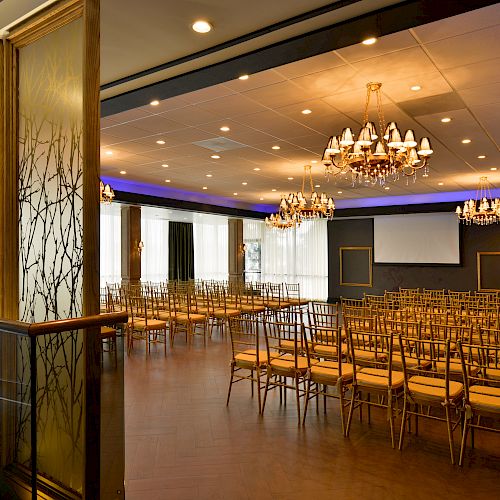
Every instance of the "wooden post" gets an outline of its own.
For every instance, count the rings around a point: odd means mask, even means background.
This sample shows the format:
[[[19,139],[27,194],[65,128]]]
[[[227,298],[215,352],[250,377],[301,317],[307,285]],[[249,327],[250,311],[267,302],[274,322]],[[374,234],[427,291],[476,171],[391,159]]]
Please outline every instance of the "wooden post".
[[[229,281],[233,282],[244,281],[244,257],[243,234],[243,219],[228,219],[228,259]]]
[[[139,284],[141,279],[141,256],[139,250],[139,243],[141,240],[141,208],[138,206],[130,206],[124,205],[121,209],[121,258],[122,280],[122,284]]]

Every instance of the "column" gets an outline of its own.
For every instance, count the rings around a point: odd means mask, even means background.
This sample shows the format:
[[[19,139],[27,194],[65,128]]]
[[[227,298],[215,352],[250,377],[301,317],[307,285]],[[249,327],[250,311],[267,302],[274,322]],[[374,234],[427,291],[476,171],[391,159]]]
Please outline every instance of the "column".
[[[141,208],[138,206],[132,206],[124,205],[121,209],[121,257],[122,283],[126,285],[132,284],[139,284],[141,279],[141,254],[139,250],[139,244],[141,241]]]
[[[243,232],[243,219],[228,219],[228,258],[229,282],[244,281],[244,255]]]

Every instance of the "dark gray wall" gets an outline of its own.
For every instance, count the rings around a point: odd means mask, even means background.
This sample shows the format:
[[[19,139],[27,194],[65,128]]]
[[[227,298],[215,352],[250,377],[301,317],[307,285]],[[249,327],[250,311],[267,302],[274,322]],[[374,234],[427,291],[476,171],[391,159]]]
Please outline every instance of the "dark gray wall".
[[[368,218],[361,219],[335,220],[328,223],[329,283],[329,300],[337,299],[341,296],[356,298],[362,297],[363,293],[376,294],[382,294],[386,290],[396,290],[400,287],[411,288],[417,287],[433,289],[473,290],[477,289],[477,251],[500,251],[500,225],[493,225],[484,227],[472,226],[462,226],[460,235],[461,253],[461,264],[457,266],[419,265],[395,265],[373,264],[373,287],[362,287],[340,286],[339,265],[339,248],[343,246],[373,246],[373,219]]]

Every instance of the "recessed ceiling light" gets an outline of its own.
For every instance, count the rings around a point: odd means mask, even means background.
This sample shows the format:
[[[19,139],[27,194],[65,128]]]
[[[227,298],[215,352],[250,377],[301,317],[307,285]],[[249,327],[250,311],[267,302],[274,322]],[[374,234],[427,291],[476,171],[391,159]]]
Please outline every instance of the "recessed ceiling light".
[[[239,194],[236,192],[234,192],[233,195],[236,196]]]
[[[342,194],[343,192],[342,191],[338,191],[337,194]]]
[[[463,139],[461,142],[464,144],[468,144],[471,143],[471,139]]]
[[[276,192],[276,189],[273,188],[271,191],[274,192]]]
[[[280,146],[276,145],[271,147],[273,148],[271,149],[276,150],[280,150]]]
[[[362,42],[362,44],[367,45],[372,45],[376,43],[377,39],[378,38],[372,37],[365,39]]]
[[[259,200],[262,201],[265,199],[262,197],[260,197]]]
[[[109,156],[113,155],[113,152],[109,150],[104,153]]]
[[[317,188],[322,187],[318,184],[317,184],[313,187]]]
[[[210,158],[215,159],[219,159],[221,158],[220,155],[215,154],[210,156],[212,157]]]
[[[220,130],[224,132],[227,132],[231,129],[227,126],[223,126],[219,128],[221,129]]]
[[[208,189],[207,186],[202,186],[204,187],[201,189],[206,190]]]
[[[438,186],[442,186],[445,184],[442,182],[438,182]]]
[[[445,117],[441,119],[442,124],[443,123],[447,123],[451,122],[452,119],[449,117]]]
[[[156,143],[160,145],[164,145],[165,143],[165,141],[163,140],[157,140]]]
[[[171,182],[170,179],[166,179],[165,182],[166,183],[170,183]]]
[[[121,175],[125,175],[127,172],[123,170],[121,171],[120,172]]]
[[[309,109],[305,109],[301,111],[302,114],[307,115],[312,113],[313,112]]]
[[[492,171],[496,171],[497,169],[497,167],[491,167],[490,170]]]
[[[211,174],[206,174],[206,177],[210,178],[214,175]]]
[[[237,78],[240,80],[248,80],[249,76],[248,74],[244,74],[240,76]]]
[[[311,163],[313,164],[317,163],[317,160],[312,160]]]
[[[208,22],[204,20],[197,20],[192,24],[192,28],[195,32],[200,33],[207,33],[211,31],[212,29],[212,25]]]
[[[486,155],[480,155],[476,157],[479,159],[485,159],[486,157]]]
[[[160,100],[154,100],[150,102],[150,105],[153,106],[158,106],[160,102],[158,101]]]
[[[426,178],[430,175],[428,173],[424,173],[422,176],[422,177]]]
[[[246,182],[242,182],[242,185],[246,186],[248,183]]]
[[[387,186],[383,188],[386,190],[390,190],[390,187]]]
[[[257,167],[252,170],[256,171],[258,171],[262,170],[258,167]]]
[[[286,178],[289,180],[293,180],[295,178],[291,177]]]
[[[169,165],[167,164],[162,164],[161,166],[165,168],[169,167]]]
[[[419,91],[423,88],[419,85],[415,85],[410,87],[410,90],[415,91]]]

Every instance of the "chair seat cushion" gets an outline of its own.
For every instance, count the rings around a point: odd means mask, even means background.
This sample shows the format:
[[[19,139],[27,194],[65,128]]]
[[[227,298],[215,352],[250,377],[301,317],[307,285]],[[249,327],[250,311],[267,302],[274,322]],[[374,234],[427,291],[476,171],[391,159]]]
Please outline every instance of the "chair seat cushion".
[[[101,336],[103,339],[106,338],[111,338],[116,336],[116,329],[111,327],[103,326],[100,329]]]
[[[309,300],[305,299],[291,298],[287,298],[287,302],[288,302],[292,305],[304,305],[309,304]]]
[[[256,303],[253,307],[252,305],[242,304],[240,307],[241,311],[249,313],[260,313],[265,311],[265,306],[263,305],[256,305]]]
[[[165,321],[160,320],[148,319],[146,324],[146,320],[138,320],[134,321],[134,328],[138,330],[158,330],[165,329],[167,325]]]
[[[383,352],[379,351],[374,351],[354,348],[354,353],[356,364],[360,363],[367,362],[373,363],[377,361],[383,362],[387,361],[387,354]],[[342,348],[342,353],[351,355],[351,353],[347,346],[344,344]]]
[[[330,357],[337,357],[337,347],[332,345],[324,344],[314,344],[314,345],[313,349],[315,353],[321,356]]]
[[[363,368],[356,376],[358,386],[363,388],[380,390],[389,388],[389,371],[384,369],[370,368]],[[395,390],[402,387],[404,382],[404,373],[392,370],[392,382],[391,389]]]
[[[227,310],[221,309],[215,309],[213,312],[213,316],[217,318],[234,317],[241,315],[241,311],[237,309],[225,309]]]
[[[279,347],[280,345],[280,350],[288,351],[293,353],[293,352],[295,348],[295,342],[292,340],[280,340]],[[297,343],[297,350],[301,350],[301,344],[299,340]]]
[[[257,365],[257,361],[256,350],[252,349],[249,349],[235,355],[235,359],[236,365],[243,368],[247,368],[252,369]],[[259,349],[259,366],[265,366],[267,363],[267,352]]]
[[[274,371],[282,373],[288,373],[288,377],[289,376],[293,375],[295,371],[295,367],[294,356],[290,354],[284,354],[278,358],[272,359],[270,364]],[[304,373],[308,370],[308,362],[307,358],[302,356],[297,356],[297,371]]]
[[[460,359],[450,359],[449,370],[450,376],[462,375],[462,364]],[[444,375],[446,368],[446,361],[438,361],[435,363],[437,372]],[[476,376],[479,371],[479,366],[476,366],[471,363],[468,367],[470,375]]]
[[[206,315],[202,314],[200,314],[192,313],[188,315],[187,313],[177,313],[174,319],[178,322],[184,323],[193,322],[191,323],[205,322],[206,320]]]
[[[421,400],[432,402],[444,402],[446,398],[445,383],[445,379],[434,378],[417,375],[410,378],[408,382],[408,388],[412,397],[420,401]],[[463,391],[463,384],[455,381],[449,381],[449,395],[451,401],[461,396]]]
[[[336,385],[339,378],[339,364],[335,361],[323,361],[311,367],[310,374],[310,379],[314,382],[326,385]],[[342,380],[345,382],[351,382],[353,375],[353,365],[346,363],[342,363],[341,367],[342,369]]]
[[[420,369],[423,370],[428,370],[431,366],[431,360],[419,359],[405,355],[405,361],[406,367],[412,370]],[[393,367],[402,368],[402,356],[399,354],[393,354],[392,361]]]
[[[469,388],[469,401],[472,409],[481,412],[500,414],[500,387],[492,387],[486,386],[474,385]]]

